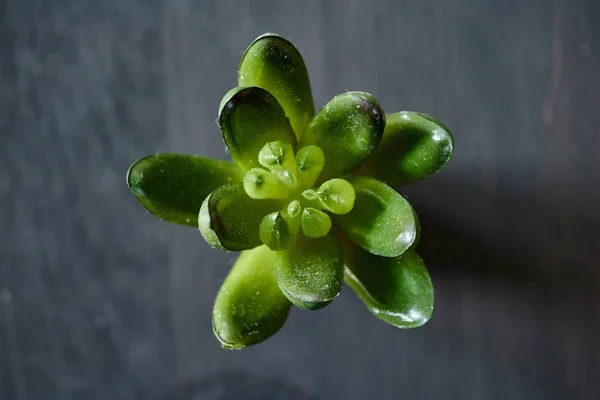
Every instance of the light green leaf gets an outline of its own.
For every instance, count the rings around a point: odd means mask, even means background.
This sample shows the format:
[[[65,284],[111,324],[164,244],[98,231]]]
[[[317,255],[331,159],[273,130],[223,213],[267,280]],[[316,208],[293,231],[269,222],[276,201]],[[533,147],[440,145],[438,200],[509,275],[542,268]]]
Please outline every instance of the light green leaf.
[[[273,95],[260,87],[238,87],[229,91],[223,98],[219,109],[218,122],[226,145],[234,161],[245,171],[260,166],[258,159],[259,153],[266,143],[279,140],[289,144],[295,149],[297,142],[293,130],[283,110]]]
[[[197,226],[198,220],[198,213],[205,198],[213,191],[221,185],[241,182],[243,172],[235,164],[225,161],[187,154],[160,153],[145,157],[135,162],[130,168],[127,175],[127,183],[132,193],[136,198],[149,212],[166,221],[189,226]]]
[[[241,60],[238,72],[238,86],[255,86],[263,88],[275,96],[285,111],[298,138],[302,135],[314,114],[314,106],[308,73],[302,57],[293,44],[279,35],[268,33],[259,37],[249,46]]]
[[[369,310],[378,318],[390,324],[400,328],[415,328],[423,325],[431,318],[434,306],[434,292],[431,280],[423,261],[415,251],[409,250],[400,256],[391,258],[376,256],[352,245],[344,246],[345,266],[345,280],[363,301]]]
[[[353,176],[346,179],[354,186],[356,196],[354,207],[350,213],[343,215],[332,215],[333,220],[342,230],[348,238],[361,247],[374,254],[387,257],[394,257],[400,255],[410,247],[416,239],[418,227],[412,208],[408,202],[392,188],[382,182],[368,177]]]
[[[410,112],[398,112],[387,116],[387,122],[382,142],[376,151],[359,170],[359,174],[371,176],[385,182],[391,186],[398,186],[413,182],[434,174],[442,168],[449,160],[453,152],[453,138],[451,133],[445,125],[435,118],[425,114]]]
[[[198,217],[198,223],[200,231],[205,239],[210,245],[219,249],[237,251],[251,249],[262,244],[259,233],[259,226],[264,216],[271,212],[280,208],[281,204],[275,200],[268,199],[264,200],[256,200],[249,197],[245,192],[242,184],[221,186],[206,198],[201,207]]]
[[[238,349],[261,342],[275,334],[285,324],[291,304],[278,287],[275,271],[275,263],[276,253],[271,251],[263,245],[252,250],[242,252],[224,282],[216,298],[213,314],[213,332],[225,349]]]
[[[348,92],[335,97],[322,108],[310,124],[300,141],[301,146],[315,145],[321,148],[325,155],[325,165],[319,177],[319,181],[323,181],[341,176],[354,170],[375,151],[381,140],[385,125],[385,116],[379,104],[370,94],[362,92]]]
[[[342,251],[339,240],[330,232],[327,236],[316,239],[299,237],[296,243],[291,249],[277,253],[277,259],[276,268],[279,285],[282,291],[290,301],[300,308],[313,310],[325,307],[333,301],[339,294],[343,280],[343,270]]]

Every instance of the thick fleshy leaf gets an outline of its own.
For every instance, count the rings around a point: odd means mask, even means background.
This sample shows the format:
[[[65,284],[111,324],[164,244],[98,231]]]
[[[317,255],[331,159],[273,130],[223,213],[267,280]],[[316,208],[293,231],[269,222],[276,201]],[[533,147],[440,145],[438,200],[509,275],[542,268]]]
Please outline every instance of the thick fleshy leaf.
[[[222,100],[219,110],[218,123],[227,147],[231,154],[233,159],[242,169],[247,170],[256,167],[260,167],[258,156],[260,151],[266,143],[279,140],[291,144],[294,149],[296,145],[296,138],[284,111],[272,94],[259,87],[238,87],[229,91]]]
[[[434,306],[434,292],[431,280],[423,261],[414,250],[409,250],[400,256],[391,258],[376,256],[352,245],[344,246],[345,280],[363,301],[369,310],[380,319],[399,328],[415,328],[423,325],[431,318]]]
[[[241,182],[244,174],[235,164],[225,161],[187,154],[160,153],[145,157],[135,162],[130,168],[127,175],[127,183],[132,193],[136,198],[149,212],[166,221],[189,226],[197,226],[198,220],[198,212],[205,198],[218,187],[227,184]]]
[[[375,152],[359,170],[359,174],[371,176],[383,181],[392,186],[397,186],[413,182],[431,175],[440,170],[450,160],[453,150],[453,138],[448,128],[438,120],[428,115],[411,112],[398,112],[387,116],[387,121],[382,142]]]
[[[335,97],[320,110],[308,127],[301,139],[301,146],[315,145],[321,148],[325,155],[325,165],[319,177],[319,181],[323,181],[341,176],[354,170],[375,151],[379,144],[383,135],[385,124],[385,116],[378,102],[368,93],[360,92],[348,92]]]
[[[213,314],[213,332],[225,348],[238,349],[261,342],[276,333],[285,323],[291,304],[278,287],[275,271],[275,263],[276,253],[271,251],[264,245],[251,250],[242,252],[224,282],[216,298]]]
[[[281,203],[271,199],[259,200],[250,198],[245,192],[242,184],[221,186],[209,195],[202,204],[198,217],[198,223],[200,231],[207,242],[214,247],[225,250],[239,251],[253,248],[262,244],[259,233],[259,226],[264,216],[280,207]]]
[[[384,183],[370,177],[353,176],[346,179],[353,185],[356,195],[354,206],[350,213],[343,215],[332,215],[332,217],[348,238],[361,247],[374,254],[386,257],[395,257],[401,254],[411,246],[416,238],[418,227],[412,208],[406,199],[405,199],[393,189]]]
[[[327,236],[316,239],[301,237],[291,249],[277,253],[277,261],[276,265],[277,277],[280,288],[290,301],[301,308],[312,310],[323,308],[332,302],[340,292],[343,280],[343,268],[342,251],[339,240],[330,232]]]
[[[268,33],[257,38],[249,47],[242,58],[238,72],[238,85],[243,86],[255,86],[263,88],[275,96],[285,111],[298,138],[302,135],[314,115],[314,106],[308,73],[301,55],[291,42],[276,34]]]

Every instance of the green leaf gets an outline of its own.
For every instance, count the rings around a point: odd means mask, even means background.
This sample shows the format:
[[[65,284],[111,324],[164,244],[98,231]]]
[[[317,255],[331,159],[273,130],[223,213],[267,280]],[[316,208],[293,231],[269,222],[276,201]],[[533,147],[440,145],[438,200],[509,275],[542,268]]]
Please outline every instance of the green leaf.
[[[245,192],[242,184],[221,186],[208,196],[202,204],[198,217],[198,223],[201,234],[210,245],[219,249],[235,251],[246,250],[262,245],[259,233],[259,228],[261,221],[265,215],[279,208],[282,204],[274,200],[256,200],[249,197]]]
[[[276,253],[271,251],[263,245],[252,250],[242,252],[221,287],[215,301],[213,315],[213,332],[225,349],[238,349],[261,342],[275,334],[285,324],[291,304],[278,287],[275,271],[275,263]]]
[[[397,186],[407,184],[419,180],[436,173],[449,161],[453,152],[453,138],[451,133],[445,125],[438,120],[428,115],[411,112],[398,112],[387,116],[387,122],[382,142],[376,151],[359,170],[360,174],[374,177],[392,186]]]
[[[345,268],[345,281],[357,294],[363,301],[369,310],[378,318],[394,326],[401,328],[415,328],[423,325],[431,318],[434,306],[434,292],[431,280],[423,261],[415,251],[409,250],[399,257],[390,258],[377,256],[367,252],[355,246],[344,246]]]
[[[296,155],[297,171],[299,175],[299,180],[302,188],[312,188],[317,180],[325,164],[325,157],[323,152],[318,146],[305,146],[300,149]]]
[[[325,213],[317,209],[310,207],[305,207],[302,213],[301,224],[304,235],[310,238],[317,238],[322,237],[328,234],[331,228],[332,224],[330,217]]]
[[[238,85],[243,86],[255,86],[263,88],[275,96],[285,111],[298,138],[302,135],[314,115],[314,106],[308,73],[302,57],[296,48],[287,40],[276,34],[268,33],[259,37],[249,46],[241,60],[238,72]]]
[[[335,97],[322,108],[310,124],[301,139],[301,146],[315,145],[321,148],[325,155],[325,165],[319,177],[320,182],[338,177],[354,170],[375,151],[381,140],[385,125],[385,116],[379,104],[370,94],[362,92],[348,92]]]
[[[292,246],[296,238],[295,231],[294,233],[281,212],[275,212],[265,216],[262,220],[260,226],[260,237],[263,243],[273,251],[283,250]]]
[[[289,250],[278,252],[276,266],[277,278],[282,291],[290,301],[300,308],[312,310],[323,308],[332,302],[339,294],[343,280],[343,268],[342,251],[339,240],[330,232],[327,236],[316,239],[311,239],[299,237],[295,245]]]
[[[354,206],[350,213],[343,215],[332,215],[332,217],[348,238],[361,247],[374,254],[386,257],[394,257],[400,255],[412,245],[417,235],[418,226],[411,206],[402,196],[389,186],[375,179],[367,177],[354,176],[346,179],[354,186],[356,194]]]
[[[127,183],[132,193],[136,198],[149,212],[166,221],[189,226],[197,226],[198,220],[198,212],[205,198],[218,187],[226,184],[240,182],[243,177],[243,173],[235,164],[225,161],[187,154],[161,153],[145,157],[135,162],[130,168],[127,174]]]
[[[293,130],[283,110],[273,95],[260,87],[238,87],[229,91],[222,100],[219,110],[218,123],[227,147],[231,154],[233,159],[242,169],[247,170],[260,166],[258,159],[259,152],[267,142],[280,140],[289,144],[295,149],[297,142]]]

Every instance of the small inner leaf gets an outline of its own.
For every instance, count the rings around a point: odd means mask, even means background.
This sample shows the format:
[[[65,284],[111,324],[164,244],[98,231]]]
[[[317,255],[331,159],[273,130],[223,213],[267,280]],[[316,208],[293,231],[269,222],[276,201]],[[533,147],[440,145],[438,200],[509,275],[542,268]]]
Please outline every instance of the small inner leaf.
[[[332,224],[330,217],[325,213],[317,209],[311,207],[307,207],[303,210],[301,223],[303,232],[307,237],[312,238],[317,238],[325,236],[330,231]]]
[[[332,179],[322,184],[317,192],[324,207],[328,210],[338,215],[346,214],[353,209],[355,200],[355,191],[352,185],[348,181],[341,179]]]
[[[295,160],[293,147],[289,143],[281,141],[273,141],[265,144],[265,145],[260,151],[258,155],[259,164],[272,171],[295,171]]]
[[[299,201],[295,200],[288,204],[287,211],[287,212],[290,216],[291,217],[296,217],[299,215],[301,208]]]
[[[287,222],[279,212],[275,212],[270,214],[269,214],[262,219],[260,226],[260,237],[263,243],[272,250],[275,251],[283,250],[290,247],[294,243],[295,238],[290,229]]]
[[[311,145],[302,147],[298,152],[296,156],[297,169],[299,174],[299,179],[301,183],[302,187],[306,187],[308,188],[313,187],[319,176],[325,164],[325,156],[322,150],[317,146]]]
[[[244,188],[249,197],[256,199],[286,199],[290,194],[290,187],[280,180],[277,174],[265,170],[261,168],[253,168],[245,174],[243,181]]]

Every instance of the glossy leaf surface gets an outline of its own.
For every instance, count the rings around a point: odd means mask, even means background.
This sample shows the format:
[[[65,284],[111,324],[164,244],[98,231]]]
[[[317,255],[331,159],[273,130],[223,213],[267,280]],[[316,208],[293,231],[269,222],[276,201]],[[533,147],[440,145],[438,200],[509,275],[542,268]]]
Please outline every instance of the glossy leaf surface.
[[[423,325],[431,318],[434,306],[434,291],[430,277],[422,259],[414,250],[408,250],[402,256],[392,258],[376,256],[355,246],[344,246],[345,264],[345,280],[363,301],[369,310],[380,319],[399,328],[415,328]]]
[[[301,308],[312,310],[322,308],[331,303],[340,292],[343,281],[343,266],[341,245],[336,237],[332,233],[317,239],[299,238],[295,245],[289,250],[278,252],[276,267],[278,281],[281,289],[291,302]]]
[[[198,213],[205,198],[218,187],[227,184],[240,182],[243,176],[242,171],[233,163],[194,155],[167,153],[160,153],[142,158],[133,164],[130,168],[127,175],[127,183],[132,193],[136,198],[149,212],[166,221],[189,226],[197,226],[198,220]]]
[[[355,176],[346,178],[355,188],[356,198],[352,211],[344,215],[332,215],[332,217],[348,238],[361,247],[374,254],[387,257],[394,257],[400,255],[412,245],[417,236],[418,226],[412,208],[406,199],[389,186],[373,178]]]
[[[275,271],[275,262],[276,254],[263,245],[252,250],[242,252],[222,285],[215,301],[213,313],[213,330],[216,336],[225,348],[238,349],[261,342],[276,333],[285,323],[291,304],[278,287]]]
[[[325,155],[325,165],[319,177],[319,181],[322,181],[341,176],[352,171],[356,168],[375,151],[381,141],[385,125],[385,116],[378,102],[368,93],[360,92],[348,92],[335,97],[320,110],[308,127],[301,139],[301,146],[310,145],[315,145],[321,148]]]
[[[246,51],[241,61],[238,72],[238,86],[255,86],[263,88],[275,96],[285,111],[298,138],[299,138],[314,115],[314,106],[308,73],[302,57],[294,45],[284,38],[275,34],[264,34],[255,40]]]
[[[246,250],[262,245],[259,233],[259,227],[263,217],[279,207],[280,203],[274,200],[256,200],[249,197],[245,192],[242,184],[221,186],[208,196],[202,204],[198,218],[199,229],[206,241],[212,246],[220,249],[233,251]]]
[[[238,87],[229,91],[223,98],[219,109],[218,122],[226,145],[231,154],[233,159],[242,169],[247,170],[260,166],[258,159],[259,152],[267,142],[280,140],[296,147],[296,138],[289,122],[283,110],[273,95],[260,87]]]
[[[451,133],[445,125],[436,119],[428,115],[411,112],[398,112],[387,116],[387,123],[381,144],[376,151],[359,170],[359,174],[371,176],[383,181],[392,186],[402,185],[419,180],[436,173],[450,160],[453,150],[453,139]]]

